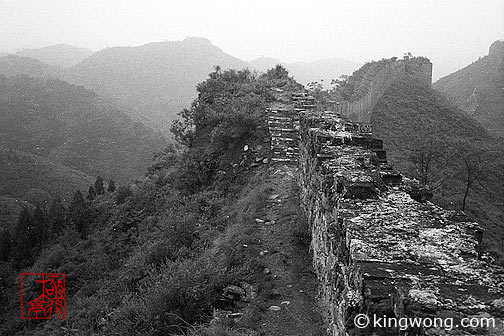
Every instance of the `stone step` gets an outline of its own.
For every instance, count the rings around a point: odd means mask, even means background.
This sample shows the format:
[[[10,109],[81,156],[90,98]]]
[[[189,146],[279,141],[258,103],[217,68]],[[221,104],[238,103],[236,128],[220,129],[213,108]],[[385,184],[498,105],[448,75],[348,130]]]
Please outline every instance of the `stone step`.
[[[272,161],[275,162],[297,162],[297,159],[277,158],[272,158]]]
[[[299,156],[299,152],[273,152],[273,157],[295,157]]]
[[[278,140],[285,139],[288,141],[292,139],[298,140],[297,139],[299,138],[299,134],[296,132],[277,131],[276,130],[270,133],[270,138],[274,138]]]
[[[299,153],[299,149],[292,147],[272,147],[271,150],[274,153]]]
[[[296,130],[271,130],[270,132],[270,136],[275,137],[294,137],[298,138],[298,131]]]
[[[299,125],[296,123],[270,123],[272,124],[268,124],[268,129],[271,130],[276,130],[280,131],[282,130],[293,131],[297,131],[297,128],[299,128]]]
[[[292,119],[291,117],[285,116],[277,116],[269,115],[268,118],[268,120],[276,120],[274,121],[281,120],[279,121],[283,120],[286,120],[291,121]]]
[[[291,119],[287,120],[268,120],[267,124],[270,125],[282,125],[282,124],[286,125],[290,125],[295,123],[295,121]]]
[[[298,139],[296,138],[280,137],[272,137],[272,141],[280,141],[280,142],[284,141],[288,142],[292,142],[296,141],[297,143]]]
[[[299,149],[291,147],[286,147],[288,148],[282,147],[272,147],[271,150],[275,153],[283,153],[288,152],[299,153]]]
[[[290,154],[292,155],[273,155],[272,158],[276,158],[291,159],[297,159],[298,157],[298,155]]]
[[[290,154],[282,154],[274,155],[271,157],[282,158],[297,158],[300,156],[297,154],[292,153]]]

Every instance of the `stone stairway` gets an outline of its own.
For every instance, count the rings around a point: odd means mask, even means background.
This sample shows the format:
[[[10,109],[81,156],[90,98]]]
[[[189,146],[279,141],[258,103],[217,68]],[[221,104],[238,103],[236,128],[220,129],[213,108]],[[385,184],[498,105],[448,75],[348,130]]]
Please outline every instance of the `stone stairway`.
[[[291,104],[275,104],[271,107],[267,109],[268,119],[268,127],[270,135],[270,145],[272,156],[271,160],[274,162],[294,163],[298,162],[299,149],[298,145],[299,139],[299,114],[300,112],[315,108],[315,101],[313,97],[305,93],[294,93],[290,98]]]
[[[299,139],[299,118],[298,113],[290,108],[285,107],[275,108],[268,108],[268,127],[270,135],[270,145],[272,156],[271,160],[274,162],[297,162],[299,151],[298,143]]]

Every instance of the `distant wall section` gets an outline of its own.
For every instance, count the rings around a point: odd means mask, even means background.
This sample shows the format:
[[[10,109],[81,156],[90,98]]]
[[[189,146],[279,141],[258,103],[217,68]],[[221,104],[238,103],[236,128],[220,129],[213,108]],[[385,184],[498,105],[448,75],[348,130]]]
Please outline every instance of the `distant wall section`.
[[[333,110],[339,113],[346,118],[354,122],[370,124],[372,110],[376,104],[394,80],[402,76],[406,76],[421,83],[426,86],[430,87],[432,83],[432,63],[426,58],[420,56],[415,58],[405,58],[401,60],[391,61],[381,70],[377,73],[371,82],[367,91],[360,99],[352,102],[344,101],[335,103]]]

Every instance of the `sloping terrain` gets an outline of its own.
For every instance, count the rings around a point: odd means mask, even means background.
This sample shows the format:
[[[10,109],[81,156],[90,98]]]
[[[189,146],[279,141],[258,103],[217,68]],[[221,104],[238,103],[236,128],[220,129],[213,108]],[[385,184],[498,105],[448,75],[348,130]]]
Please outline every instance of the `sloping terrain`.
[[[94,93],[58,80],[43,80],[24,77],[8,77],[0,76],[0,143],[4,147],[37,155],[93,176],[101,175],[105,178],[123,181],[139,177],[150,163],[153,153],[163,148],[165,144],[163,138],[141,124],[134,122],[119,109],[107,103]]]
[[[24,200],[5,195],[0,197],[0,232],[3,228],[13,232],[21,211],[22,211],[24,207],[29,207],[34,205]]]
[[[497,135],[504,136],[504,41],[496,41],[491,45],[489,54],[483,57],[464,68],[454,73],[440,79],[434,84],[434,88],[444,93],[463,111],[484,125],[488,130]]]
[[[30,58],[13,55],[7,55],[0,58],[0,74],[7,76],[13,76],[24,75],[37,78],[58,78],[62,77],[62,70],[57,67],[49,65],[38,60]]]
[[[88,186],[94,183],[95,178],[84,173],[67,167],[36,155],[10,149],[10,150],[0,148],[0,195],[17,199],[35,204],[49,204],[51,199],[59,196],[64,200],[69,200],[76,190],[87,191]],[[10,204],[4,203],[6,207],[13,202],[7,202]],[[15,219],[11,222],[15,223]]]

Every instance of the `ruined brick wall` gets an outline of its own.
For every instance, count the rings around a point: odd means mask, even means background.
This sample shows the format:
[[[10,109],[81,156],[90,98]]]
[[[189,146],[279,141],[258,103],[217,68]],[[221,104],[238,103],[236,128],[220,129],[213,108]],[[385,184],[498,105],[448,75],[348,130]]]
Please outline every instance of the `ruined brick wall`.
[[[300,117],[299,178],[302,206],[309,220],[312,236],[313,263],[320,283],[320,298],[330,335],[400,335],[400,329],[382,328],[357,329],[353,323],[353,317],[360,313],[401,318],[408,317],[450,317],[457,321],[463,318],[483,316],[495,318],[497,323],[494,329],[468,329],[418,328],[409,330],[407,335],[504,335],[504,270],[488,262],[488,257],[481,253],[480,245],[482,232],[478,224],[470,221],[462,214],[445,210],[427,201],[424,193],[410,180],[404,178],[388,164],[381,140],[372,138],[369,133],[361,133],[338,113],[327,112],[303,112]]]
[[[320,172],[320,162],[324,158],[317,158],[316,154],[318,145],[322,141],[317,136],[306,131],[309,126],[305,118],[301,135],[301,142],[299,166],[300,196],[302,205],[311,225],[313,263],[319,280],[321,300],[325,309],[324,314],[328,323],[328,327],[334,335],[343,335],[346,328],[346,319],[350,314],[351,307],[357,307],[362,300],[361,293],[362,278],[358,268],[350,260],[350,248],[343,222],[338,216],[334,201],[335,191],[333,177]]]

